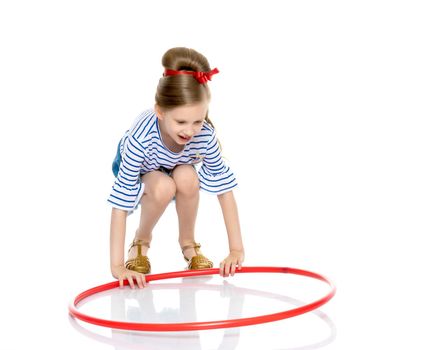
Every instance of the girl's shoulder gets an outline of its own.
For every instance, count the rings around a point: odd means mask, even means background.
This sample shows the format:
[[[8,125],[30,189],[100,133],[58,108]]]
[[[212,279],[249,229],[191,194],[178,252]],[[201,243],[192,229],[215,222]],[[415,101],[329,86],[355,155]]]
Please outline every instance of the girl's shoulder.
[[[128,133],[134,137],[138,140],[143,140],[147,139],[150,134],[156,132],[156,115],[154,109],[147,109],[138,115],[135,119],[128,131]]]
[[[203,126],[199,134],[205,137],[212,138],[215,136],[215,132],[214,128],[209,124],[210,123],[204,122]]]

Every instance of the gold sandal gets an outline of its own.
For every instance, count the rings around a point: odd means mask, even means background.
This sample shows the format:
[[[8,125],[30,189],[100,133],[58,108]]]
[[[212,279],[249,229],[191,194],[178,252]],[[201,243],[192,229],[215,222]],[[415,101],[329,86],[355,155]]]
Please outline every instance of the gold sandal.
[[[212,268],[213,266],[213,262],[200,253],[199,249],[201,246],[200,244],[193,242],[194,243],[182,247],[182,251],[184,258],[188,263],[188,267],[186,267],[190,270],[196,270],[201,269]],[[196,255],[194,256],[190,259],[186,258],[184,254],[185,251],[190,248],[194,248]]]
[[[143,240],[134,240],[131,245],[130,244],[129,250],[135,246],[137,246],[137,257],[130,259],[126,261],[125,266],[127,269],[135,271],[144,274],[149,274],[151,270],[151,267],[150,262],[147,256],[143,256],[141,253],[141,247],[144,245],[150,248],[150,243]]]

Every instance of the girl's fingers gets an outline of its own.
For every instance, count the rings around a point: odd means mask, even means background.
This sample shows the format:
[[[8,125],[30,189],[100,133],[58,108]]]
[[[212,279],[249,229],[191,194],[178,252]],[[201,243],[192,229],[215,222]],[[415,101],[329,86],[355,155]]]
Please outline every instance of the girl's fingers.
[[[223,262],[222,271],[222,276],[225,277],[227,276],[227,270],[226,272],[227,266],[226,262]]]
[[[145,286],[145,279],[144,275],[141,274],[138,279],[137,282],[140,287],[140,288],[144,288]]]
[[[133,290],[135,287],[132,277],[132,276],[129,275],[127,278],[130,286]]]
[[[234,276],[236,268],[236,264],[234,261],[231,265],[231,273],[230,271],[231,276]]]
[[[138,287],[140,288],[144,288],[143,282],[143,278],[142,275],[136,275],[136,279]]]
[[[128,280],[129,285],[134,290],[135,286],[136,283],[139,288],[143,288],[146,287],[146,280],[144,275],[133,271],[127,271],[121,273],[119,277],[118,276],[119,284],[119,288],[123,288],[125,279]]]
[[[229,275],[234,276],[236,269],[241,270],[241,266],[243,262],[243,260],[237,260],[233,261],[225,260],[220,263],[220,275],[223,277],[228,277]]]
[[[139,276],[137,275],[134,276],[137,286],[139,287],[137,288],[142,288],[141,282]]]
[[[242,268],[242,266],[243,260],[239,260],[238,263],[238,270],[241,270]]]
[[[230,263],[228,262],[225,263],[224,272],[224,276],[227,277],[229,276],[230,270]]]

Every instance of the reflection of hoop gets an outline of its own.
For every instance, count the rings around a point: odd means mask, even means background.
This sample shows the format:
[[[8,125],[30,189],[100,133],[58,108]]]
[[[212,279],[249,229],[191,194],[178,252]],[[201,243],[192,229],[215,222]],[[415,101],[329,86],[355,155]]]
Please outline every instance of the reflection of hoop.
[[[169,344],[177,338],[178,340],[178,347],[180,350],[197,348],[193,342],[199,338],[199,332],[188,333],[187,336],[181,337],[174,333],[156,332],[139,334],[131,331],[124,331],[112,330],[122,336],[115,338],[113,333],[109,336],[102,335],[98,332],[94,332],[78,322],[75,318],[69,317],[69,322],[74,329],[83,335],[91,339],[108,345],[112,345],[116,349],[120,348],[125,350],[170,349]],[[320,321],[324,322],[329,329],[329,334],[325,339],[296,347],[283,347],[280,349],[297,350],[306,350],[323,348],[335,340],[337,331],[334,323],[327,314],[318,309],[309,312],[317,317]],[[243,293],[243,297],[250,295],[268,298],[299,306],[304,305],[305,303],[292,297],[254,289],[250,289],[229,284],[231,288],[239,293]],[[224,284],[184,283],[154,283],[148,287],[153,287],[153,291],[180,289],[183,284],[185,288],[206,291],[220,291]],[[223,339],[228,339],[237,337],[236,342],[241,335],[239,329],[224,329],[223,334]],[[136,335],[136,342],[130,341],[130,335]],[[104,295],[111,295],[111,291],[105,291]],[[223,348],[219,346],[218,350]],[[286,327],[291,331],[290,327]]]
[[[77,307],[78,303],[84,299],[97,293],[118,287],[120,282],[116,281],[90,289],[78,295],[69,307],[69,311],[72,316],[83,321],[97,325],[112,328],[139,331],[187,331],[237,327],[252,325],[270,322],[292,317],[306,313],[315,309],[326,303],[334,296],[336,289],[332,282],[323,276],[314,272],[286,267],[242,267],[241,270],[236,270],[237,273],[284,273],[304,276],[320,280],[326,283],[330,286],[330,290],[328,294],[320,299],[305,305],[285,311],[266,315],[253,317],[227,320],[185,323],[138,323],[114,321],[96,318],[80,312]],[[189,270],[151,275],[145,277],[147,282],[158,280],[185,277],[219,274],[219,268],[210,268],[212,269],[194,270]],[[124,285],[128,285],[128,281],[124,280]]]

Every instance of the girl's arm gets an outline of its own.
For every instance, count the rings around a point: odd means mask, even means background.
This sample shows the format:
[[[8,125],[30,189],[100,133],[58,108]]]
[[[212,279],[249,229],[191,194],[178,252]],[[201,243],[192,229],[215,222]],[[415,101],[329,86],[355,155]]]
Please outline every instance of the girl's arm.
[[[234,275],[236,267],[240,268],[244,260],[244,250],[241,233],[237,205],[232,190],[217,196],[220,203],[228,236],[230,254],[220,263],[220,274],[223,276]]]
[[[139,287],[143,287],[147,285],[143,276],[136,272],[129,270],[124,267],[124,250],[126,226],[127,211],[115,208],[113,208],[111,215],[110,240],[110,259],[112,275],[119,280],[121,288],[123,285],[123,280],[127,278],[132,289],[134,286],[133,278],[135,278]]]
[[[126,228],[126,224],[127,212],[121,209],[113,208],[111,215],[110,238],[110,252],[111,270],[114,276],[114,269],[120,266],[124,266],[124,249]]]

